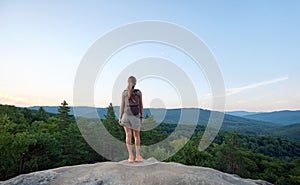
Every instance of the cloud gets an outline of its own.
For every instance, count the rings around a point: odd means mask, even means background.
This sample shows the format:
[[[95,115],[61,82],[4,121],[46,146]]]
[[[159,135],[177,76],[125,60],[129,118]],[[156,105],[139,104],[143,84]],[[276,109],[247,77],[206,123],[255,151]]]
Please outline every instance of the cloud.
[[[28,97],[18,96],[2,92],[0,92],[0,100],[1,104],[10,104],[20,106],[26,106],[37,105],[44,104],[44,101],[42,99],[38,98]]]
[[[282,78],[278,78],[271,80],[267,81],[259,82],[249,85],[241,87],[235,88],[233,88],[227,89],[226,95],[229,96],[235,94],[251,89],[256,88],[258,87],[267,85],[276,83],[290,79],[287,77],[280,77]]]

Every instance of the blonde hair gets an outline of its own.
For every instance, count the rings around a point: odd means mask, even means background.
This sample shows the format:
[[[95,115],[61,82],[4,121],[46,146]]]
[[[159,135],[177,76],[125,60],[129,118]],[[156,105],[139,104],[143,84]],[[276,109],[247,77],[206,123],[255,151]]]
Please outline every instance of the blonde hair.
[[[128,84],[127,88],[128,92],[128,97],[129,101],[131,99],[134,103],[135,101],[135,100],[130,98],[132,97],[131,96],[133,93],[134,88],[136,84],[136,78],[134,76],[130,76],[128,79]]]

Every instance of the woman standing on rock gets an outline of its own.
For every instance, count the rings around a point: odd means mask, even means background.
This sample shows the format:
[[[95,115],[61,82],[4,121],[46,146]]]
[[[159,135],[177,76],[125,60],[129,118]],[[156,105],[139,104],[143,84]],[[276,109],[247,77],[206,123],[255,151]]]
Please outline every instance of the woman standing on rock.
[[[139,90],[134,88],[136,84],[136,79],[133,75],[128,78],[128,84],[127,89],[122,92],[122,100],[121,100],[119,124],[124,128],[126,135],[126,144],[129,155],[129,157],[128,161],[131,162],[137,161],[138,162],[143,160],[142,156],[140,154],[140,129],[142,121],[143,115],[143,109],[142,92]],[[131,142],[132,138],[132,131],[133,129],[133,133],[135,142],[135,144],[136,157],[134,161],[134,156],[132,150],[132,146]]]

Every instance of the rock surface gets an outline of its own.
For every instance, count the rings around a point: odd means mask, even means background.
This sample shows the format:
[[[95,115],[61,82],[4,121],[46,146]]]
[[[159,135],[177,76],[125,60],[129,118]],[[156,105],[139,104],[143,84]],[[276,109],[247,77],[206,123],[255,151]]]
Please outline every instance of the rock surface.
[[[38,185],[42,184],[47,185],[113,185],[140,185],[147,184],[164,185],[168,184],[175,185],[187,184],[200,185],[228,185],[232,184],[241,185],[254,185],[258,184],[265,185],[269,185],[270,183],[260,180],[243,179],[237,176],[228,174],[209,168],[192,166],[188,166],[176,163],[168,162],[170,163],[160,162],[153,158],[150,158],[142,162],[128,163],[127,161],[115,162],[107,162],[92,164],[88,164],[73,166],[69,166],[26,174],[20,175],[6,181],[0,182],[0,185]]]

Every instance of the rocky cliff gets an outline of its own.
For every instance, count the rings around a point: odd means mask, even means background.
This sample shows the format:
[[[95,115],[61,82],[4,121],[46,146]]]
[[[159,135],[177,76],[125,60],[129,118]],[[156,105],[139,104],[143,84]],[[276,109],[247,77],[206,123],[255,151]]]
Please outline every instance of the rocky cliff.
[[[176,163],[168,162],[170,163],[160,162],[153,158],[150,158],[142,162],[128,163],[127,161],[113,162],[107,162],[64,167],[20,175],[6,181],[0,182],[0,185],[17,185],[21,184],[26,185],[36,185],[40,184],[49,185],[115,185],[140,185],[147,184],[164,185],[168,184],[175,185],[187,184],[198,185],[228,185],[232,184],[243,185],[254,185],[258,184],[265,185],[269,185],[270,183],[260,180],[244,179],[234,175],[228,174],[209,168],[192,166],[188,166]]]

